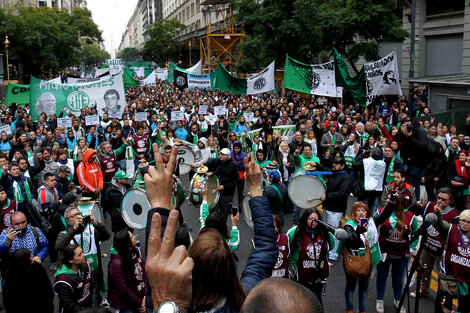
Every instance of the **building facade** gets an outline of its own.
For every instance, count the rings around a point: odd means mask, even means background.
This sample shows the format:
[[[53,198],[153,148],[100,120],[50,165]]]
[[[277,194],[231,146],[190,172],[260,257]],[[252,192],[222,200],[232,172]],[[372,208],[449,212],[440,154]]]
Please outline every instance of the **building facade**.
[[[43,7],[45,6],[53,8],[56,7],[60,9],[65,9],[71,11],[74,7],[78,6],[79,7],[86,8],[87,6],[86,0],[0,0],[0,7],[7,9],[12,7],[18,3],[26,6]]]

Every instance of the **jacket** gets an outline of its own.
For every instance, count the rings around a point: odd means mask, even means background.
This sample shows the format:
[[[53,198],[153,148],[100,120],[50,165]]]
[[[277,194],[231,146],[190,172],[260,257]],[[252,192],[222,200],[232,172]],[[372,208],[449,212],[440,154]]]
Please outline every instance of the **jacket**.
[[[5,187],[7,194],[7,196],[9,199],[17,201],[18,204],[25,203],[29,201],[34,198],[37,198],[36,190],[34,187],[30,178],[26,177],[22,174],[15,178],[11,174],[7,174],[2,172],[0,179],[1,185]],[[16,189],[20,187],[20,190]]]
[[[84,154],[84,160],[77,166],[78,178],[81,186],[86,188],[84,191],[90,193],[94,193],[97,188],[103,189],[103,175],[99,166],[96,160],[91,164],[88,162],[90,157],[96,151],[92,149],[87,149]]]
[[[230,159],[223,163],[220,159],[211,159],[205,164],[209,169],[209,170],[218,176],[220,183],[225,188],[220,192],[224,196],[228,196],[233,195],[239,178],[238,171],[237,167],[233,163],[231,159]]]
[[[56,188],[50,189],[43,185],[38,190],[38,199],[37,197],[38,202],[41,206],[42,211],[41,213],[51,214],[53,212],[59,207],[61,203],[59,201],[59,193],[57,189]]]
[[[112,219],[111,228],[112,232],[116,232],[123,229],[127,226],[122,217],[121,210],[121,202],[124,195],[127,191],[131,189],[130,185],[126,185],[122,187],[118,186],[114,177],[108,187],[105,191],[102,197],[102,204],[103,210],[111,215],[111,221]]]
[[[323,209],[328,210],[334,212],[340,212],[345,213],[347,206],[347,200],[352,190],[353,185],[351,175],[346,172],[339,173],[334,173],[328,177],[328,180],[326,186],[326,199],[322,205]]]
[[[42,262],[48,254],[49,248],[49,244],[47,239],[43,233],[39,228],[33,227],[35,228],[34,232],[32,226],[28,225],[26,233],[22,236],[17,236],[12,242],[11,246],[7,246],[7,232],[12,228],[11,226],[3,230],[0,236],[0,254],[3,255],[7,253],[10,257],[16,250],[23,248],[28,248],[33,256],[39,256]],[[37,235],[34,235],[36,231]]]
[[[112,308],[121,310],[132,309],[135,311],[141,306],[143,299],[146,293],[145,278],[145,264],[139,250],[135,248],[133,261],[134,267],[132,272],[129,272],[124,269],[121,258],[115,249],[111,247],[111,255],[108,267],[108,283],[109,287],[108,294],[109,301]]]

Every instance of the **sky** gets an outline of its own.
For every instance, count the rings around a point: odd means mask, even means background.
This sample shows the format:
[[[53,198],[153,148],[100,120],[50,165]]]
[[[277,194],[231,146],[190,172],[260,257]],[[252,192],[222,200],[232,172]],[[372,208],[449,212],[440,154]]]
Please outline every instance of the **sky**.
[[[87,0],[87,7],[92,13],[92,18],[102,32],[102,36],[104,40],[105,49],[112,55],[115,49],[117,49],[121,41],[121,37],[127,26],[129,19],[133,13],[138,0]]]

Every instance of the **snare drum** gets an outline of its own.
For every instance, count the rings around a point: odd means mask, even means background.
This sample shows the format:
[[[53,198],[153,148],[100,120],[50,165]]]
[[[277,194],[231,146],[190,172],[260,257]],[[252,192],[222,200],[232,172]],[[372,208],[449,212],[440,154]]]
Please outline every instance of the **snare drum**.
[[[84,202],[77,205],[78,210],[82,213],[83,216],[90,215],[92,215],[98,222],[103,223],[103,219],[102,210],[100,206],[97,202],[93,201],[88,201],[90,202]]]
[[[318,176],[314,175],[309,175],[307,170],[302,168],[294,172],[291,177],[288,187],[288,194],[294,204],[301,208],[305,209],[315,207],[321,204],[320,197],[325,194],[326,188],[322,180]]]
[[[205,174],[200,174],[196,173],[191,181],[190,186],[190,201],[194,206],[199,207],[203,199],[202,192],[205,184],[208,184],[208,198],[207,202],[210,210],[218,203],[220,197],[220,193],[217,189],[219,186],[219,180],[217,175],[213,174],[209,175]]]
[[[143,229],[146,227],[147,219],[148,212],[152,209],[150,204],[147,198],[145,190],[139,188],[135,188],[126,192],[121,201],[121,214],[124,221],[129,227],[136,229]]]
[[[178,147],[177,163],[179,164],[179,170],[181,175],[184,174],[189,173],[193,167],[189,164],[194,164],[195,160],[195,157],[193,151],[187,146],[182,145]]]
[[[253,228],[253,224],[250,206],[249,205],[249,200],[251,199],[251,195],[250,193],[246,193],[243,198],[242,205],[243,215],[245,220],[247,224],[250,228]]]

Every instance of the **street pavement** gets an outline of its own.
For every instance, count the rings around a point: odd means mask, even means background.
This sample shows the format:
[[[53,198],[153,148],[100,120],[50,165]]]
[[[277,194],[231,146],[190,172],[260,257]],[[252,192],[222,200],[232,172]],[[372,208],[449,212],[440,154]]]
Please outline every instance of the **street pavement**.
[[[323,298],[324,312],[344,312],[345,304],[344,290],[345,284],[345,277],[341,257],[331,269],[326,288],[326,294]],[[239,248],[236,253],[240,261],[238,266],[240,275],[246,264],[252,249],[251,246],[251,240],[253,237],[253,230],[246,223],[242,213],[238,227],[240,231],[241,242]],[[190,234],[194,239],[198,234],[198,227],[197,222],[199,215],[199,209],[190,204],[187,199],[182,206],[182,210],[185,221],[194,229]],[[396,311],[393,305],[393,293],[391,283],[391,278],[389,275],[384,300],[385,312],[394,312]],[[369,287],[367,312],[376,312],[375,308],[376,292],[376,278],[372,276]],[[428,297],[421,299],[420,303],[419,312],[434,312],[434,304],[435,290],[432,290]],[[107,281],[107,269],[109,261],[109,253],[113,238],[101,244],[101,251],[107,255],[103,260],[103,268],[105,275],[105,281]],[[49,269],[50,262],[48,256],[43,264],[48,271],[52,284],[54,280],[54,272]],[[287,213],[284,231],[285,234],[292,225],[292,215]],[[142,252],[144,249],[145,231],[141,230],[135,232],[138,238],[142,242]],[[183,186],[188,190],[189,182],[188,173],[179,178]],[[410,300],[411,309],[406,312],[414,312],[414,298]],[[348,208],[350,208],[355,201],[355,198],[351,196],[348,201],[349,203]],[[111,224],[110,219],[108,216],[105,220],[105,224],[110,230]],[[355,312],[358,308],[357,289],[356,288],[355,301]],[[58,300],[56,295],[55,300],[55,312],[58,312]],[[234,206],[237,205],[236,195],[234,198]],[[230,218],[227,225],[231,227]],[[408,306],[408,299],[404,304]],[[437,287],[434,281],[432,286]],[[3,295],[0,300],[3,304]],[[244,193],[248,192],[247,187]],[[436,276],[433,280],[437,281]]]

